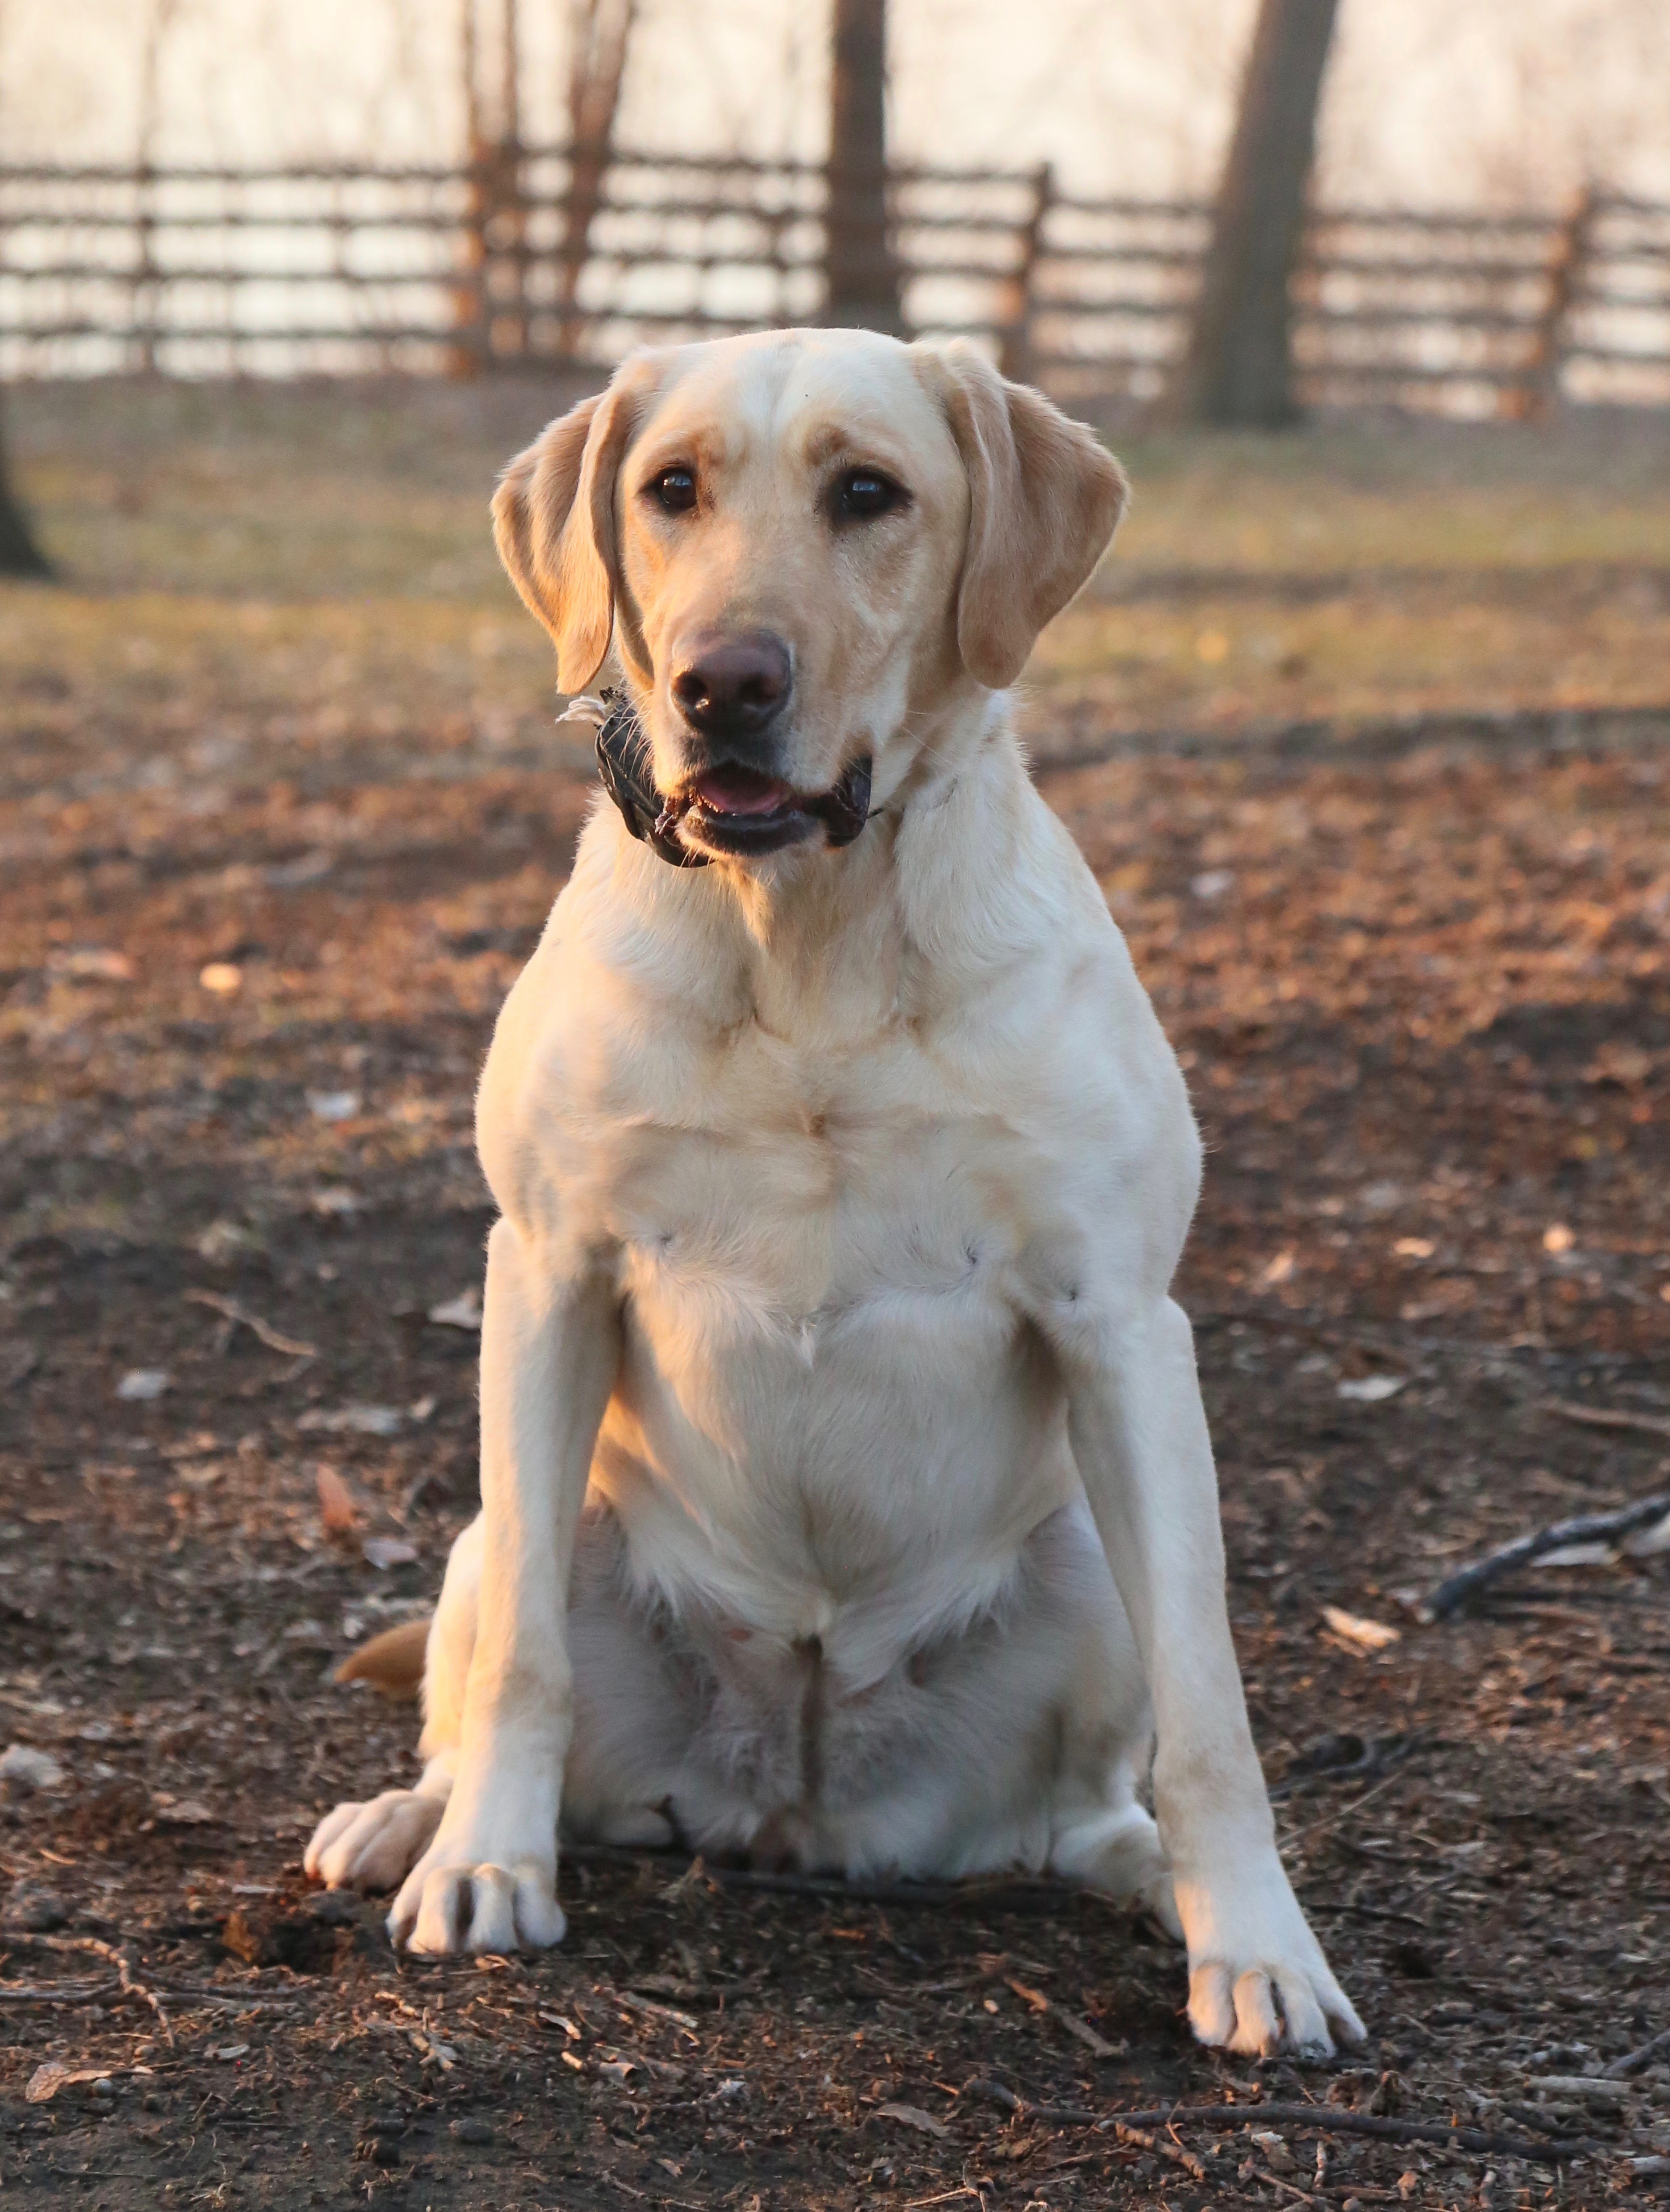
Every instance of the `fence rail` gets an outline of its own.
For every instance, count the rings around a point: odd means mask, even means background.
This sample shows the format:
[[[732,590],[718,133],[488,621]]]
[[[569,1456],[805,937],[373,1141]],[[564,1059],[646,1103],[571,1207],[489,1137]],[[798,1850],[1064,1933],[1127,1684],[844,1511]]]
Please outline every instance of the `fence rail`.
[[[0,167],[0,374],[15,378],[143,370],[181,375],[408,373],[462,375],[544,364],[607,364],[639,340],[817,320],[824,296],[826,173],[817,164],[616,154],[587,220],[577,229],[570,196],[575,167],[563,148],[511,148],[463,167],[181,168]],[[1559,400],[1670,405],[1670,207],[1589,190],[1564,211],[1486,213],[1333,207],[1315,212],[1293,283],[1299,396],[1315,404],[1392,403],[1452,412],[1533,414]],[[990,347],[1008,370],[1078,400],[1154,398],[1182,343],[1209,229],[1204,204],[1059,193],[1049,170],[896,167],[889,174],[890,240],[907,327],[924,334],[966,333]]]

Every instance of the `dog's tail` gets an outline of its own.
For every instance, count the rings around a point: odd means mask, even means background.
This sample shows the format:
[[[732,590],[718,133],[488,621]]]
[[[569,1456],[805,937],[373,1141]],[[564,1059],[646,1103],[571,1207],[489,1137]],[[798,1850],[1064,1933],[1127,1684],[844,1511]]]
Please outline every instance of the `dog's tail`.
[[[334,1680],[339,1683],[367,1682],[390,1698],[409,1700],[417,1698],[423,1675],[430,1619],[426,1617],[393,1626],[356,1648],[335,1670]]]

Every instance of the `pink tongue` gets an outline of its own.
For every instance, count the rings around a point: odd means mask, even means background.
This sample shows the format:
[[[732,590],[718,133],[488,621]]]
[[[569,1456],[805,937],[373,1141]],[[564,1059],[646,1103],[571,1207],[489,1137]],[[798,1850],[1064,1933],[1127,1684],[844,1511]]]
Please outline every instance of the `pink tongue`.
[[[743,816],[761,815],[776,811],[792,803],[793,794],[787,785],[744,769],[726,769],[709,772],[698,781],[694,791],[697,803],[715,812]]]

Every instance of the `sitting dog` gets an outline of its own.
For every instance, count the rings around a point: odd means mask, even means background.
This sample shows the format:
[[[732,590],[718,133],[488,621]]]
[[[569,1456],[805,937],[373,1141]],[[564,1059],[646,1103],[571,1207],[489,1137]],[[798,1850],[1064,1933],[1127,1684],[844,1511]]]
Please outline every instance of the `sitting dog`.
[[[501,1216],[489,1237],[482,1352],[482,1514],[455,1544],[426,1648],[422,1779],[323,1820],[306,1863],[328,1883],[398,1889],[390,1929],[417,1952],[496,1951],[558,1941],[557,1837],[665,1844],[863,1876],[1044,1869],[1144,1904],[1187,1942],[1196,2034],[1242,2053],[1363,2035],[1280,1864],[1228,1626],[1215,1474],[1187,1317],[1167,1294],[1198,1194],[1200,1150],[1182,1077],[1088,867],[1029,782],[1005,697],[1039,633],[1095,569],[1126,497],[1123,474],[1092,435],[963,346],[907,345],[870,332],[799,331],[641,353],[510,465],[494,503],[499,550],[522,598],[555,637],[562,690],[583,692],[614,643],[628,688],[599,739],[605,784],[542,940],[499,1018],[479,1094],[478,1147]],[[1151,1760],[1158,1827],[1138,1799]]]

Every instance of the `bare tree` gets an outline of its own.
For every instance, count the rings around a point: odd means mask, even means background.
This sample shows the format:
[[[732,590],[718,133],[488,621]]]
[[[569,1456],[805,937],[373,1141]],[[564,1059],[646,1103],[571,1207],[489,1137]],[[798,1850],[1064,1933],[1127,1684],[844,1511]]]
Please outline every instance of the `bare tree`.
[[[1185,354],[1169,393],[1170,411],[1185,419],[1231,425],[1278,425],[1292,420],[1290,283],[1302,236],[1322,80],[1335,21],[1337,0],[1262,0],[1243,82],[1236,127],[1218,195],[1203,278]]]
[[[570,148],[570,178],[557,270],[558,303],[564,311],[561,343],[565,355],[577,351],[580,323],[573,312],[610,166],[637,0],[569,0],[570,38],[567,106]]]
[[[0,577],[44,579],[52,575],[52,567],[31,532],[27,516],[11,489],[3,441],[0,441]]]
[[[834,0],[826,249],[827,320],[833,325],[856,325],[896,332],[903,330],[898,271],[888,232],[886,118],[886,0]]]

